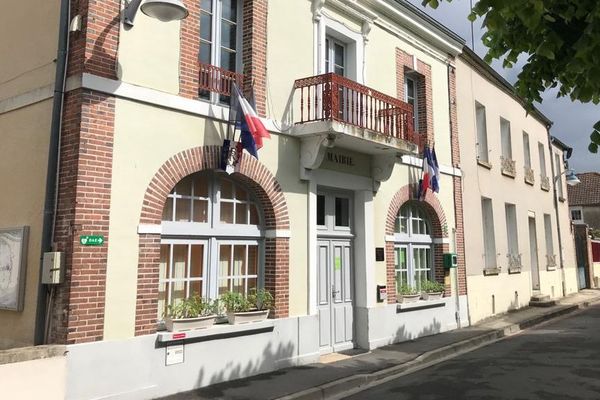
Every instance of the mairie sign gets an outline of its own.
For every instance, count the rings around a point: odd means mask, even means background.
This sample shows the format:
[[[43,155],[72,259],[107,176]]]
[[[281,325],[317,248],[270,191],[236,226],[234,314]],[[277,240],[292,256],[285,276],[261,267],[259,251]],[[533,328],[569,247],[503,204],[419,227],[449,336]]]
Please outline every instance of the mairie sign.
[[[104,241],[104,236],[98,235],[81,235],[80,238],[80,243],[81,245],[90,246],[99,246],[103,245]]]

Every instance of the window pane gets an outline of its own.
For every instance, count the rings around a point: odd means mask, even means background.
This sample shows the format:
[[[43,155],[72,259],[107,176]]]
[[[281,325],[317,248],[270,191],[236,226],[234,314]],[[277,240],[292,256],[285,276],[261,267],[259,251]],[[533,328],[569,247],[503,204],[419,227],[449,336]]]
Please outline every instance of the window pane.
[[[234,292],[243,293],[245,293],[245,289],[244,284],[245,283],[243,278],[234,278],[236,279],[232,279],[232,289],[230,289]]]
[[[173,199],[171,198],[167,198],[166,201],[165,205],[163,209],[163,213],[162,220],[165,221],[172,221],[173,219]]]
[[[241,186],[237,185],[235,187],[235,198],[238,200],[247,201],[248,199],[248,195],[247,191],[242,188]]]
[[[252,204],[249,205],[250,211],[250,224],[254,225],[258,225],[259,223],[258,211],[257,210],[256,205]]]
[[[212,16],[209,14],[202,12],[200,18],[200,38],[209,42],[212,42]]]
[[[317,195],[317,225],[325,225],[325,196],[323,195]]]
[[[248,270],[247,274],[250,275],[257,275],[258,273],[258,246],[256,245],[249,245],[248,248]]]
[[[227,21],[222,20],[221,25],[221,46],[232,50],[236,50],[236,37],[237,25]]]
[[[194,200],[193,219],[194,222],[200,222],[204,223],[208,222],[208,201],[204,200]]]
[[[236,53],[234,52],[229,51],[222,47],[221,50],[221,62],[220,66],[224,69],[230,71],[235,71],[236,69]]]
[[[237,1],[235,0],[222,0],[222,18],[235,22],[237,19]]]
[[[196,295],[200,297],[204,296],[203,295],[202,290],[202,281],[191,281],[190,284],[190,290],[189,288],[190,297],[192,297]]]
[[[224,179],[220,180],[220,195],[221,199],[233,199],[233,191],[232,182]]]
[[[349,199],[345,198],[341,198],[335,197],[335,225],[338,226],[349,227]]]
[[[246,204],[236,204],[236,216],[235,223],[238,224],[246,224],[248,223],[248,219],[247,206]]]
[[[210,12],[212,12],[212,0],[201,0],[200,5],[200,9],[203,10]]]
[[[204,174],[196,174],[193,176],[194,180],[194,196],[199,197],[208,198],[208,180],[206,175]]]
[[[181,301],[186,298],[186,293],[185,282],[175,282],[170,285],[171,287],[171,304],[175,305]]]
[[[191,193],[192,183],[192,176],[188,176],[182,180],[177,184],[175,188],[175,193],[176,191],[177,195],[182,195],[191,196],[192,192]]]
[[[220,279],[219,282],[219,295],[220,295],[229,291],[229,280],[225,279]]]
[[[231,245],[220,245],[219,268],[219,277],[222,278],[229,276],[231,255]]]
[[[188,258],[188,245],[173,245],[173,279],[183,279],[187,277],[188,265],[187,266]]]
[[[203,277],[204,261],[204,245],[191,245],[191,261],[190,278],[199,278]]]
[[[256,290],[258,286],[257,285],[257,278],[249,278],[248,277],[247,282],[248,287],[247,288],[249,293],[252,289],[255,289]]]
[[[233,203],[223,202],[221,202],[220,207],[221,208],[220,215],[221,213],[220,220],[223,223],[233,224]]]
[[[234,245],[234,257],[232,275],[237,276],[245,275],[246,268],[245,264],[246,250],[246,245]]]
[[[344,53],[344,47],[338,44],[334,44],[334,50],[335,56],[334,54],[335,60],[335,64],[343,68],[345,66]]]
[[[199,59],[201,63],[210,64],[212,64],[211,55],[211,45],[207,43],[201,42],[200,45]],[[201,79],[204,80],[204,78]]]
[[[168,283],[163,283],[159,284],[158,303],[158,319],[163,319],[165,315],[167,310],[168,300],[167,295],[170,288],[170,284],[167,282]]]
[[[169,258],[169,254],[170,246],[166,244],[162,244],[161,247],[160,259],[159,270],[159,280],[167,279],[170,277]]]
[[[180,198],[176,199],[176,216],[175,220],[178,221],[190,221],[191,213],[190,206],[191,208],[191,200],[189,199],[185,199]]]

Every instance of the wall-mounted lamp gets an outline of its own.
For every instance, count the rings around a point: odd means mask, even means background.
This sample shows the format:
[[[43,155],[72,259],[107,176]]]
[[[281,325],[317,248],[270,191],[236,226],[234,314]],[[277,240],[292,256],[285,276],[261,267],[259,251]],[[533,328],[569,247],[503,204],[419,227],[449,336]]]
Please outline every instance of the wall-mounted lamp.
[[[130,0],[124,11],[124,25],[133,26],[136,14],[139,8],[145,14],[151,17],[159,20],[163,22],[167,22],[184,19],[190,14],[181,0]]]
[[[569,169],[566,175],[566,181],[567,185],[572,186],[574,186],[580,183],[581,183],[579,179],[572,169],[570,171]]]

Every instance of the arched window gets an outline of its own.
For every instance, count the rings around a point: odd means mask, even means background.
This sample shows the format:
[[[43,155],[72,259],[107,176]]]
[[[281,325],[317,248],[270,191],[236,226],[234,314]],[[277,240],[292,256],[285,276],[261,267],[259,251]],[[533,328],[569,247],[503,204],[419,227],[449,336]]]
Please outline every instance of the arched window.
[[[394,256],[397,289],[404,284],[420,290],[422,283],[427,280],[433,280],[433,273],[432,269],[433,259],[433,252],[431,232],[431,224],[424,209],[416,202],[407,202],[401,208],[396,218],[395,225],[395,243]]]
[[[178,183],[168,196],[163,210],[158,309],[159,319],[163,318],[167,306],[185,298],[197,295],[206,298],[217,298],[220,294],[230,291],[240,292],[246,294],[250,289],[262,287],[263,246],[262,241],[262,219],[257,203],[245,187],[224,174],[215,172],[202,172],[190,175]]]

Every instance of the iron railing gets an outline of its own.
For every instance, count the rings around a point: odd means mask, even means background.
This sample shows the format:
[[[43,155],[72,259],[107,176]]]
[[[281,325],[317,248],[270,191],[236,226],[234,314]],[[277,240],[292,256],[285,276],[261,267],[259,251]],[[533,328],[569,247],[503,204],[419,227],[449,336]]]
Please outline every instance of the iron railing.
[[[333,73],[325,74],[296,80],[294,87],[299,94],[300,100],[300,120],[297,124],[319,121],[335,121],[370,130],[385,135],[419,144],[421,135],[415,134],[413,127],[413,110],[411,105],[395,98]]]
[[[243,86],[244,77],[242,74],[226,70],[222,68],[209,64],[199,63],[199,93],[200,97],[205,97],[210,93],[216,93],[222,96],[231,96],[234,81],[241,89]]]

